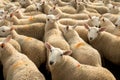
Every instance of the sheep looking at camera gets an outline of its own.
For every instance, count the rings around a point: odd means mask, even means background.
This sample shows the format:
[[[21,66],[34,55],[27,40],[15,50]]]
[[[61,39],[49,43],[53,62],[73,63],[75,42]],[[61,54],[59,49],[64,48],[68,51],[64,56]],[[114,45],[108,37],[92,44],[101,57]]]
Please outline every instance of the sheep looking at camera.
[[[48,43],[45,43],[46,47],[49,51],[49,57],[48,61],[52,77],[52,80],[116,80],[112,73],[108,70],[106,68],[100,67],[96,67],[82,64],[77,61],[73,58],[69,56],[66,55],[69,55],[73,52],[71,51],[64,51],[59,48],[54,47]]]

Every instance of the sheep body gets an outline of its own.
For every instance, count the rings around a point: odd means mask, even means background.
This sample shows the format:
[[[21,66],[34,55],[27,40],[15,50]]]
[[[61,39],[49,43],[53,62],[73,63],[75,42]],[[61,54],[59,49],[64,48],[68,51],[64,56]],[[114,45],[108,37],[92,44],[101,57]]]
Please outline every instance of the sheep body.
[[[28,58],[28,57],[23,54],[19,52],[10,44],[6,42],[4,43],[5,42],[1,43],[1,45],[4,44],[3,48],[1,49],[0,47],[0,52],[1,56],[0,57],[1,57],[1,61],[3,65],[3,69],[4,77],[6,80],[21,80],[25,79],[30,80],[36,79],[37,80],[45,80],[45,79],[42,73],[40,73],[38,69],[33,62],[29,59]]]
[[[79,79],[84,80],[90,80],[88,79],[95,80],[116,80],[112,73],[106,69],[101,67],[95,67],[81,64],[69,56],[64,56],[64,58],[58,65],[52,66],[50,67],[52,75],[52,80],[81,80]],[[69,77],[64,75],[67,75],[65,74],[69,75]],[[98,75],[99,73],[99,77]],[[58,73],[60,74],[57,74]]]
[[[102,65],[101,62],[101,58],[97,50],[96,50],[89,45],[82,39],[80,38],[78,34],[73,28],[71,29],[69,29],[73,26],[69,27],[66,27],[66,30],[64,31],[63,32],[65,38],[69,44],[71,49],[73,53],[73,54],[70,55],[77,60],[79,62],[83,64],[85,64],[95,66],[101,66]]]
[[[61,31],[60,31],[58,26],[56,22],[56,21],[52,23],[49,21],[47,21],[45,27],[45,35],[44,36],[45,42],[48,42],[52,44],[53,46],[58,47],[64,50],[69,50],[70,49],[69,45],[65,39],[64,38]],[[48,19],[50,20],[51,19],[50,16],[52,15],[48,15]]]
[[[24,35],[35,38],[41,40],[43,40],[44,33],[44,29],[45,25],[44,23],[32,23],[34,24],[26,25],[28,24],[24,25],[12,25],[11,27],[5,26],[1,26],[0,29],[1,34],[0,35],[1,36],[5,37],[10,34],[11,30],[14,28],[18,34]],[[4,32],[4,34],[3,36],[2,30],[6,30],[8,31]]]
[[[39,15],[34,17],[34,16],[29,17],[31,18],[25,19],[19,19],[15,16],[12,16],[11,21],[13,21],[15,25],[20,25],[29,24],[37,22],[45,22],[46,18],[46,15],[45,14],[41,14],[41,16],[39,16]]]
[[[70,56],[70,51],[66,51],[66,52],[60,49],[61,48],[56,48],[50,45],[50,46],[46,44],[46,46],[49,51],[49,61],[48,59],[50,69],[52,76],[52,80],[116,80],[112,73],[108,70],[106,68],[100,67],[96,67],[82,64],[77,61],[73,58],[69,56],[66,56],[69,54]],[[52,60],[52,64],[51,62]]]
[[[40,67],[41,64],[45,63],[46,59],[46,53],[44,43],[41,41],[31,37],[29,37],[22,35],[17,34],[15,30],[12,30],[11,34],[13,38],[14,39],[20,44],[22,52],[28,56],[28,58],[29,58],[35,63],[37,67]]]
[[[119,52],[120,48],[119,50],[120,43],[119,45],[120,41],[119,43],[120,39],[120,38],[107,32],[101,32],[95,40],[91,41],[90,42],[91,45],[98,50],[101,54],[102,55],[107,59],[115,64],[116,64],[120,65],[120,55],[119,57],[120,54],[120,50]],[[105,45],[103,45],[104,42]]]
[[[87,7],[94,9],[98,11],[99,12],[97,13],[104,14],[108,12],[108,8],[104,6],[99,6],[87,5]]]

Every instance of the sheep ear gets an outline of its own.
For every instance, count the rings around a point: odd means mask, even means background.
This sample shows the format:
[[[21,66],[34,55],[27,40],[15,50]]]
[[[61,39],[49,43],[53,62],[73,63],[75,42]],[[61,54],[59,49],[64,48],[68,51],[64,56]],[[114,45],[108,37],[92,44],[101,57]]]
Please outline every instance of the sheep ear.
[[[5,44],[3,42],[1,45],[0,43],[0,47],[3,48],[5,47]]]
[[[84,24],[84,27],[89,30],[89,28],[88,24]]]
[[[5,43],[9,42],[12,38],[12,36],[10,35],[6,36],[8,37],[2,42]]]
[[[56,16],[56,20],[58,20],[61,16],[61,14],[57,14]]]
[[[102,15],[98,18],[100,19],[104,16]]]
[[[102,19],[104,23],[105,21],[104,17],[103,19]]]
[[[99,32],[105,31],[106,28],[101,28],[100,27]]]
[[[93,18],[89,15],[88,15],[91,20]]]
[[[66,51],[65,52],[64,50],[63,55],[71,55],[72,53],[72,51],[70,50]]]
[[[51,51],[52,46],[47,42],[46,41],[45,46],[46,48]]]
[[[69,30],[69,26],[67,24],[66,29],[66,31]]]
[[[77,26],[77,24],[76,24],[71,28],[75,29]]]

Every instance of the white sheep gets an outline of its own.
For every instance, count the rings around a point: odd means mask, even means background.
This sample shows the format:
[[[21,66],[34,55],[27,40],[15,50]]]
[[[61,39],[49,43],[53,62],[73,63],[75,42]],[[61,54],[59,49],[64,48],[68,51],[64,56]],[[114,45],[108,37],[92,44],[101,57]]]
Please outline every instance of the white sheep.
[[[66,13],[73,14],[77,13],[76,9],[73,7],[69,5],[65,6],[61,6],[63,7],[58,6],[58,7],[62,12]]]
[[[30,0],[19,0],[18,2],[20,3],[23,8],[25,8],[31,4],[32,4],[32,1]]]
[[[56,22],[59,17],[59,15],[56,16],[52,15],[47,15],[46,23],[45,28],[44,41],[47,42],[51,43],[53,46],[61,48],[63,50],[70,50],[69,44],[67,42],[64,38],[62,33],[59,29],[59,27],[57,23],[58,22]]]
[[[8,43],[10,39],[10,36],[8,36],[4,41],[0,42],[0,59],[3,65],[3,69],[4,77],[5,80],[24,80],[22,79],[28,80],[32,79],[33,80],[45,80],[44,76],[43,75],[38,69],[32,61],[25,55],[17,51],[12,45]]]
[[[51,14],[58,15],[56,14],[61,14],[61,17],[59,18],[70,18],[80,20],[84,20],[89,18],[88,14],[80,13],[82,14],[73,14],[75,15],[71,14],[65,13],[61,11],[58,7],[55,6],[51,8],[48,13]]]
[[[117,27],[120,27],[120,16],[119,16],[115,23],[116,28]]]
[[[78,2],[77,4],[77,8],[76,9],[78,13],[83,13],[87,14],[91,16],[99,16],[101,15],[97,12],[91,12],[86,9],[85,5],[86,4],[82,2]],[[90,9],[90,8],[89,7],[89,9]]]
[[[11,30],[14,28],[18,34],[19,34],[31,37],[35,38],[39,40],[43,40],[44,33],[45,23],[35,23],[31,24],[27,25],[28,24],[24,25],[16,25],[2,26],[0,28],[0,36],[4,37],[10,34]]]
[[[70,55],[77,60],[79,62],[83,64],[85,64],[95,66],[101,66],[102,65],[101,60],[101,58],[98,52],[98,51],[93,48],[82,39],[80,37],[76,31],[74,30],[76,26],[68,26],[63,29],[65,30],[62,30],[65,38],[69,44],[71,49],[73,53],[73,54]]]
[[[19,35],[13,28],[11,31],[11,35],[14,40],[15,40],[20,44],[22,53],[26,54],[36,65],[38,67],[42,66],[40,65],[44,63],[45,63],[46,59],[46,54],[45,47],[43,42],[34,38],[25,36],[23,35]]]
[[[120,38],[116,36],[104,31],[106,29],[104,28],[89,27],[88,25],[84,26],[88,29],[88,37],[90,44],[100,52],[100,54],[110,61],[115,64],[120,65],[120,51],[119,46],[120,48],[119,42],[120,44]]]
[[[33,16],[28,17],[30,18],[24,19],[19,19],[15,16],[13,15],[9,17],[11,18],[9,18],[12,23],[13,21],[13,24],[18,25],[22,25],[34,23],[39,22],[46,22],[46,14],[39,14],[41,15]]]
[[[61,0],[51,0],[51,1],[54,5],[58,4],[58,6],[66,6],[71,4],[69,2],[65,2]]]
[[[97,6],[86,4],[86,7],[94,9],[98,11],[98,13],[103,14],[107,13],[109,10],[107,7],[103,6]]]
[[[106,31],[113,34],[117,36],[120,36],[120,32],[118,27],[117,27],[108,19],[103,17],[103,18],[100,19],[100,26],[106,28],[106,30],[104,31]]]
[[[108,18],[114,25],[120,15],[118,14],[106,13],[102,15],[103,17]]]
[[[58,22],[59,23],[65,25],[75,25],[76,24],[80,26],[84,26],[84,24],[89,24],[87,25],[93,26],[100,27],[100,18],[102,17],[92,16],[93,17],[89,16],[89,19],[83,20],[79,20],[68,18],[59,19]]]
[[[21,52],[21,47],[17,41],[13,39],[10,39],[9,43],[18,51]],[[0,37],[0,42],[4,41],[6,38],[2,37]]]
[[[52,80],[116,80],[112,73],[108,70],[106,68],[100,67],[96,67],[82,64],[77,61],[73,58],[67,55],[69,55],[73,52],[71,51],[64,51],[59,48],[54,47],[51,45],[47,43],[45,43],[46,47],[49,51],[49,58],[48,60],[51,73],[52,77]]]
[[[83,26],[77,26],[75,29],[80,37],[86,42],[88,43],[88,39],[87,36],[88,30]],[[66,25],[65,25],[58,23],[60,29],[62,32],[62,28],[67,26],[68,24]],[[70,22],[69,24],[70,25]],[[72,25],[71,24],[71,26],[72,26]]]

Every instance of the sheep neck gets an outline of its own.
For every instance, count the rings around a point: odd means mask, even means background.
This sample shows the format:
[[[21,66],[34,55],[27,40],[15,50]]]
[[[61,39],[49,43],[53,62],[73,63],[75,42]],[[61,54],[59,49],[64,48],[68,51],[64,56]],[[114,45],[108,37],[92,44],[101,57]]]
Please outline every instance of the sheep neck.
[[[79,36],[77,32],[75,30],[74,33],[73,33],[68,36],[66,36],[66,38],[69,44],[73,44],[79,42],[84,42]]]
[[[59,29],[56,22],[50,23],[52,22],[46,22],[45,28],[45,32],[51,29]]]

